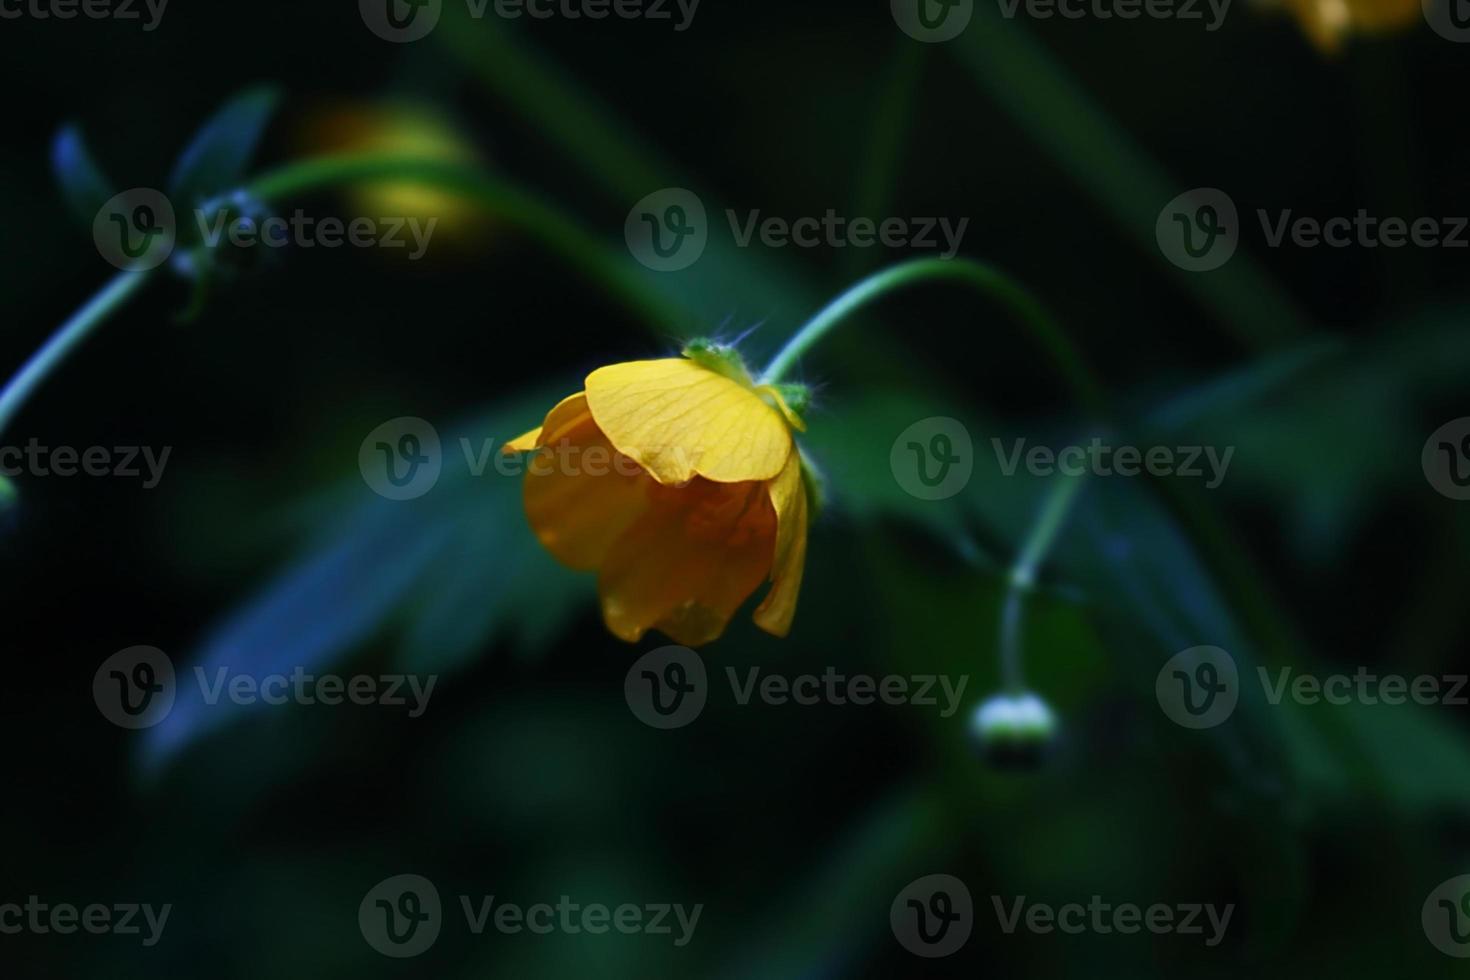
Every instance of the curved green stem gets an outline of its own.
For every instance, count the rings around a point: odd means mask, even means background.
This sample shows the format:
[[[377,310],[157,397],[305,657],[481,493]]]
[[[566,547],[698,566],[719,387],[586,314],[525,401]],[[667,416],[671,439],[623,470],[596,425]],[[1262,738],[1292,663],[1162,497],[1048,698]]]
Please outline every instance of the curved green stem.
[[[0,392],[0,433],[4,432],[31,395],[58,365],[102,323],[149,280],[150,271],[121,272],[58,329],[46,343],[25,363]]]
[[[278,202],[291,196],[345,184],[384,181],[413,183],[461,194],[484,208],[487,212],[522,229],[590,275],[625,301],[636,314],[652,319],[665,329],[676,330],[683,325],[677,310],[647,284],[625,260],[570,219],[523,188],[497,178],[476,167],[449,162],[395,155],[352,154],[317,158],[294,163],[256,179],[245,188],[246,192],[266,202]]]
[[[411,182],[464,194],[492,213],[524,229],[618,294],[638,314],[647,316],[668,330],[680,326],[678,311],[647,286],[605,246],[559,212],[525,191],[475,168],[440,161],[394,155],[360,154],[316,158],[288,165],[253,181],[244,190],[263,201],[277,202],[292,195],[355,182],[382,181]],[[150,272],[126,272],[118,276],[61,327],[43,347],[27,361],[0,393],[0,433],[4,430],[32,393],[67,356],[150,278]]]
[[[1082,405],[1091,413],[1102,416],[1106,400],[1081,355],[1057,324],[1031,295],[995,269],[971,260],[929,258],[909,261],[879,272],[849,288],[798,331],[767,367],[762,382],[777,384],[810,348],[851,315],[893,292],[920,283],[952,281],[969,285],[1000,301],[1017,316],[1042,345]]]
[[[926,282],[957,281],[980,289],[1013,311],[1045,349],[1082,406],[1099,419],[1106,414],[1106,403],[1101,388],[1064,332],[1031,295],[993,268],[970,260],[917,259],[878,272],[848,289],[801,328],[771,362],[762,376],[762,384],[776,384],[821,339],[856,312],[899,289]],[[1025,541],[1009,576],[1000,629],[1000,648],[1003,682],[1009,693],[1020,694],[1025,689],[1021,668],[1020,633],[1024,596],[1031,591],[1038,570],[1067,519],[1083,479],[1063,476],[1052,492]]]
[[[1075,499],[1084,482],[1084,477],[1062,476],[1053,488],[1028,536],[1008,577],[1006,594],[1001,620],[999,645],[1003,683],[1009,694],[1020,694],[1025,690],[1021,667],[1022,656],[1020,647],[1021,617],[1024,598],[1033,588],[1038,570],[1066,522]]]

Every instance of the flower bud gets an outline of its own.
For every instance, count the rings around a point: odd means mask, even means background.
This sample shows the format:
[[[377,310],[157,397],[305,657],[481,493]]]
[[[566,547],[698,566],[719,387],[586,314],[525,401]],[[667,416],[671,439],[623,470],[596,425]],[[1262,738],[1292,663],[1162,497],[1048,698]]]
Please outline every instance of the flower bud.
[[[970,733],[977,747],[986,760],[1000,769],[1034,769],[1042,760],[1055,739],[1058,727],[1054,713],[1041,698],[1030,692],[992,696],[979,706],[972,717]]]
[[[697,338],[688,342],[682,351],[683,356],[710,370],[736,381],[746,387],[753,387],[752,377],[738,349],[733,345],[706,338]]]

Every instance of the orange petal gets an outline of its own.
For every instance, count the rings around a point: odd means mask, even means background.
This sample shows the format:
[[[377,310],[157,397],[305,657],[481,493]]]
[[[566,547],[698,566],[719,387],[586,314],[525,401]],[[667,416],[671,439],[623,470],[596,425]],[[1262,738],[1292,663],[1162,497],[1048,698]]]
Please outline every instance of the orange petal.
[[[678,643],[693,647],[717,640],[738,608],[769,573],[777,525],[764,484],[749,482],[732,484],[698,480],[683,488],[653,487],[649,507],[613,548],[600,572],[600,593],[607,628],[627,642],[637,642],[649,628],[657,628]]]
[[[522,492],[525,512],[539,540],[558,560],[575,569],[592,570],[600,566],[617,540],[648,507],[648,493],[656,484],[627,458],[618,455],[584,409],[579,412],[577,402],[571,398],[552,412],[543,431],[556,440],[544,441],[534,457],[529,458]]]
[[[679,486],[699,476],[722,484],[774,479],[794,451],[787,423],[779,412],[742,384],[685,358],[674,358],[617,364],[594,371],[586,380],[588,404],[594,417],[614,446],[646,468],[662,485]]]
[[[795,614],[804,572],[809,516],[809,508],[799,452],[793,452],[790,460],[777,479],[769,484],[770,501],[779,522],[772,571],[773,586],[753,616],[757,625],[773,635],[784,637],[789,633]]]
[[[540,425],[502,445],[501,451],[502,455],[512,455],[532,451],[538,446],[542,429]]]

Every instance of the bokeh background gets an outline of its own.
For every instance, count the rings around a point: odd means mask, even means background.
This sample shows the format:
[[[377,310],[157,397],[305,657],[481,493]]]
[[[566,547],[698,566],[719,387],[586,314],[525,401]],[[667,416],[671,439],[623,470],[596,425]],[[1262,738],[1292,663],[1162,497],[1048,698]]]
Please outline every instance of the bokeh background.
[[[315,192],[291,202],[320,216],[430,212],[444,219],[423,262],[375,249],[301,250],[213,292],[190,323],[188,285],[162,276],[61,367],[4,434],[5,444],[174,447],[163,482],[19,477],[0,547],[8,637],[0,901],[173,903],[159,946],[117,936],[0,936],[2,972],[13,977],[718,976],[1448,976],[1464,968],[1427,942],[1419,909],[1438,883],[1470,870],[1470,748],[1463,707],[1269,705],[1252,684],[1230,723],[1201,733],[1174,726],[1154,700],[1155,673],[1178,650],[1210,643],[1254,668],[1445,675],[1465,671],[1467,506],[1434,492],[1419,465],[1428,434],[1467,411],[1466,252],[1447,249],[1267,248],[1254,209],[1310,215],[1470,215],[1470,139],[1460,113],[1468,51],[1430,31],[1417,11],[1341,9],[1233,7],[1220,30],[1172,20],[1008,20],[984,3],[961,39],[921,46],[898,30],[884,3],[703,2],[689,31],[644,21],[474,21],[454,2],[430,39],[394,46],[367,31],[355,4],[175,3],[154,32],[114,21],[0,20],[5,131],[0,148],[0,364],[16,366],[113,273],[67,207],[50,162],[53,137],[74,122],[117,187],[159,186],[201,122],[248,85],[273,85],[281,96],[249,174],[326,151],[411,151],[482,167],[517,196],[554,209],[596,248],[579,262],[495,208],[397,187]],[[627,254],[622,223],[636,200],[670,185],[692,188],[712,211],[970,218],[962,254],[992,264],[1039,297],[1085,356],[1125,443],[1236,447],[1226,482],[1101,479],[1087,488],[1026,606],[1026,678],[1059,716],[1060,741],[1035,771],[1000,771],[976,753],[969,713],[1000,686],[995,640],[1006,572],[1042,504],[1047,481],[999,474],[991,438],[1058,442],[1090,423],[1023,325],[1004,307],[951,284],[908,290],[849,323],[802,366],[819,393],[806,443],[830,484],[794,633],[784,643],[757,632],[744,613],[704,656],[711,670],[967,675],[963,710],[712,704],[692,727],[663,733],[640,724],[623,701],[623,677],[638,654],[602,630],[589,577],[561,570],[534,545],[512,479],[452,479],[408,504],[378,499],[356,472],[361,440],[386,419],[419,415],[452,441],[518,435],[596,365],[677,351],[681,337],[739,334],[760,363],[831,296],[907,251],[733,248],[726,230],[690,270],[653,274]],[[89,693],[99,663],[133,644],[157,645],[177,663],[440,676],[425,717],[368,708],[213,709],[143,734],[108,724]],[[647,936],[472,936],[453,915],[458,894],[536,901],[704,903],[694,943]],[[1084,904],[1095,893],[1115,902],[1235,903],[1228,937],[1003,934],[989,896]],[[452,909],[436,947],[414,961],[382,958],[358,931],[358,902],[379,880],[404,872],[429,876]],[[1195,186],[1225,189],[1243,214],[1242,249],[1218,272],[1190,276],[1170,265],[1153,238],[1160,207]],[[975,934],[956,956],[923,962],[894,941],[888,904],[916,877],[956,874],[977,898]],[[961,496],[936,504],[905,494],[888,465],[896,435],[932,415],[962,419],[977,445],[976,475]]]

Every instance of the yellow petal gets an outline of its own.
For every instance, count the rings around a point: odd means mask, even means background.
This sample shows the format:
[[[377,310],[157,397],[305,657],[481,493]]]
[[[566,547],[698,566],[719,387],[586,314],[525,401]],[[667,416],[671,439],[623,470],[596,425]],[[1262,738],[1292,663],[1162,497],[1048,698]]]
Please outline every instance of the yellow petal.
[[[756,624],[775,636],[784,637],[789,633],[795,614],[804,571],[809,515],[809,508],[799,452],[794,452],[778,478],[769,484],[770,500],[777,516],[778,528],[772,570],[772,588],[754,614]]]
[[[653,486],[649,506],[612,549],[601,569],[599,588],[605,621],[610,631],[627,642],[637,642],[650,628],[657,628],[678,643],[697,647],[720,637],[734,613],[768,575],[776,536],[776,521],[765,486],[758,483],[725,484],[698,480],[684,488]]]
[[[700,476],[721,484],[775,479],[794,452],[791,435],[782,414],[740,383],[682,358],[623,363],[599,369],[587,377],[587,401],[595,421],[617,449],[639,463],[661,484],[678,486]]]
[[[557,429],[564,429],[576,424],[584,415],[590,417],[586,402],[585,393],[578,393],[564,399],[549,413],[543,425],[533,429],[506,443],[500,452],[507,455],[531,451],[543,444],[542,431],[550,432],[551,437],[544,441],[554,441]]]

